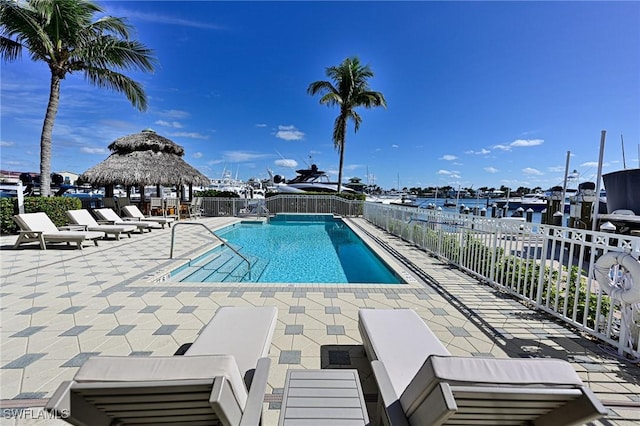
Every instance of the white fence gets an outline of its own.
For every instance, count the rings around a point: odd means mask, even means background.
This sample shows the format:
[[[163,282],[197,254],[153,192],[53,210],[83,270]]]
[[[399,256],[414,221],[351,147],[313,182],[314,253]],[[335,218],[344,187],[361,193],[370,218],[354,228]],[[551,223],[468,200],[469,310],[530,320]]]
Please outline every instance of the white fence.
[[[628,354],[635,357],[640,333],[638,329],[638,306],[622,305],[608,296],[594,278],[594,266],[599,257],[610,251],[630,253],[637,260],[640,256],[640,237],[582,230],[501,219],[398,206],[365,203],[363,215],[368,221],[473,275],[517,297],[535,308],[544,311],[617,348],[618,355]],[[612,280],[620,284],[640,286],[640,276],[617,275],[625,271],[615,267]]]
[[[362,214],[363,201],[352,201],[333,195],[287,195],[281,194],[264,199],[250,199],[205,197],[202,204],[204,216],[233,216],[259,214],[263,213],[265,209],[258,209],[258,206],[265,206],[269,214],[284,213],[331,213],[343,216],[357,216]]]

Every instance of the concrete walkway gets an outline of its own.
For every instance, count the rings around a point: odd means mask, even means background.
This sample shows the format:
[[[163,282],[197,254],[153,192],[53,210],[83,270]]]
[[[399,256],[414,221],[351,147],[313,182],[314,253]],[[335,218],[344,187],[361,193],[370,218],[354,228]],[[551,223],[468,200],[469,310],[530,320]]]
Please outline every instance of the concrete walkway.
[[[41,408],[63,380],[70,380],[84,360],[95,355],[145,356],[172,355],[183,345],[194,340],[219,306],[278,306],[279,316],[270,354],[272,362],[264,408],[264,424],[277,424],[286,371],[291,368],[358,368],[370,414],[374,417],[377,388],[363,350],[357,326],[358,308],[413,308],[454,355],[512,357],[550,357],[569,360],[582,378],[611,411],[608,418],[596,424],[611,425],[640,425],[640,367],[611,357],[594,342],[549,317],[533,310],[396,238],[385,234],[361,219],[350,220],[367,240],[375,242],[382,254],[409,283],[405,285],[369,285],[205,284],[152,282],[180,264],[206,250],[212,240],[200,226],[177,226],[174,259],[169,259],[171,228],[115,241],[101,241],[98,247],[87,245],[82,251],[59,245],[44,251],[34,246],[16,250],[11,249],[15,236],[1,237],[0,333],[0,382],[1,424],[67,424],[47,417]],[[205,218],[198,220],[213,229],[232,223],[235,218]]]

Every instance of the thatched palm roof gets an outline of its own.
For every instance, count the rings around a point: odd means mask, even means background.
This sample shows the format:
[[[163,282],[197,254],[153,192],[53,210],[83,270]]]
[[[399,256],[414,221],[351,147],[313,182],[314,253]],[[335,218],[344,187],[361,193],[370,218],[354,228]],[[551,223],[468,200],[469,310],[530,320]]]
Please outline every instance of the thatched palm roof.
[[[170,140],[157,134],[151,130],[143,130],[142,132],[122,137],[111,143],[108,148],[113,152],[107,159],[81,174],[80,179],[98,186],[117,184],[128,186],[159,185],[173,185],[190,184],[207,186],[210,182],[209,178],[191,166],[182,159],[184,149]]]

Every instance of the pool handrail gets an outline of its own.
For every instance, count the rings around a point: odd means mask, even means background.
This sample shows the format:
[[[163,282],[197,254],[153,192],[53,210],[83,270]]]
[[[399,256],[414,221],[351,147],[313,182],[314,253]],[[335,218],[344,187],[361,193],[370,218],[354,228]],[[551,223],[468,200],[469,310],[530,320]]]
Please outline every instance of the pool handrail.
[[[248,259],[229,244],[223,239],[213,232],[209,227],[202,223],[198,222],[179,222],[174,224],[172,228],[171,242],[170,253],[170,259],[172,259],[173,255],[175,236],[176,228],[180,225],[198,225],[203,227],[208,230],[210,234],[214,236],[222,245],[226,245],[232,252],[238,256],[247,263],[248,269],[249,279],[251,279],[251,263]]]

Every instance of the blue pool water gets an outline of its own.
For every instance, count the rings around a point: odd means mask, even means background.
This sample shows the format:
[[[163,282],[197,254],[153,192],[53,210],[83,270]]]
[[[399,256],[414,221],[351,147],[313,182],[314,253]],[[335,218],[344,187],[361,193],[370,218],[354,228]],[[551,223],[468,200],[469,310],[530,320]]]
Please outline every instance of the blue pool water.
[[[226,282],[297,283],[374,283],[399,284],[404,283],[353,231],[340,220],[330,215],[276,215],[268,224],[254,223],[242,223],[229,226],[215,233],[250,260],[252,265],[250,278],[247,273],[247,265],[227,248],[219,247],[171,273],[171,281],[198,282]]]

